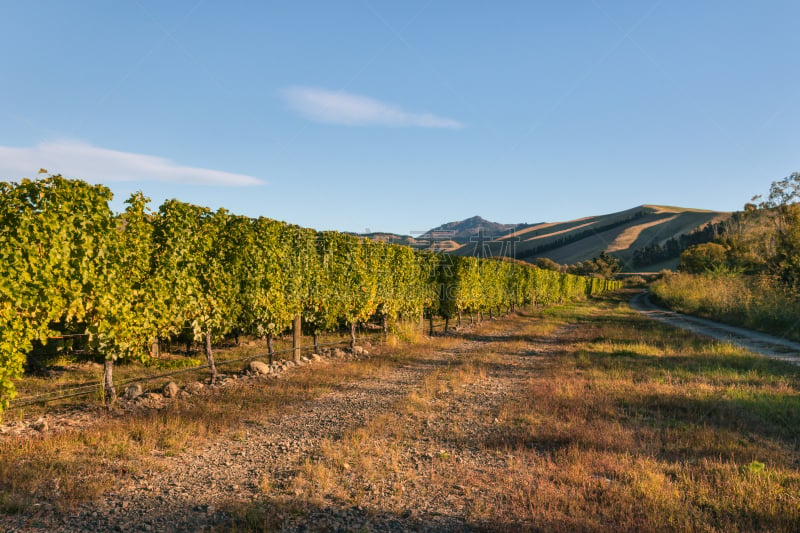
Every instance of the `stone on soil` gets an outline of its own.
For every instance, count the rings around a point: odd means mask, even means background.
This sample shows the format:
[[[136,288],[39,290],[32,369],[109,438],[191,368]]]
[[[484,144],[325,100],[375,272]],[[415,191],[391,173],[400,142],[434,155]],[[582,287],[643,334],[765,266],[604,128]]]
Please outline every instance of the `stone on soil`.
[[[174,398],[178,396],[179,389],[176,383],[171,381],[164,385],[162,392],[165,398]]]
[[[133,384],[126,389],[123,395],[124,398],[130,400],[134,399],[142,395],[142,389],[141,385],[137,384]]]
[[[248,366],[249,370],[257,374],[270,374],[271,370],[269,365],[260,361],[251,361]]]

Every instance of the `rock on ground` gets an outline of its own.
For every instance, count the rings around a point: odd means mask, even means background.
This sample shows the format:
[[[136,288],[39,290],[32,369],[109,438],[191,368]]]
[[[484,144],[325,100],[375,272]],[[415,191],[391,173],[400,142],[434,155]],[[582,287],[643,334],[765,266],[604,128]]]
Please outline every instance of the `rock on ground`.
[[[248,366],[249,370],[257,374],[268,374],[272,371],[269,365],[260,361],[251,361]]]

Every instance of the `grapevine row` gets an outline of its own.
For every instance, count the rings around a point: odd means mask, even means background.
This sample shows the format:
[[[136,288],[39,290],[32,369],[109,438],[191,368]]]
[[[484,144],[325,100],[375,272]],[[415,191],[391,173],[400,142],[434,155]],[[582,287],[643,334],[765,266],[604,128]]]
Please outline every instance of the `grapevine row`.
[[[45,343],[48,337],[66,332],[88,334],[89,349],[104,358],[106,390],[113,395],[112,367],[115,360],[145,359],[153,340],[173,336],[187,328],[204,344],[213,380],[216,374],[211,341],[230,332],[244,332],[271,339],[287,329],[299,315],[312,334],[358,324],[378,317],[387,328],[398,321],[420,320],[423,316],[460,317],[463,312],[490,313],[530,304],[547,304],[617,288],[616,282],[547,271],[514,261],[455,257],[372,241],[336,232],[320,232],[261,217],[254,219],[169,199],[154,212],[141,192],[130,196],[122,213],[114,213],[108,205],[112,197],[109,188],[55,175],[40,179],[0,183],[0,258],[6,270],[0,280],[0,412],[15,395],[13,380],[22,375],[26,357],[35,342]]]

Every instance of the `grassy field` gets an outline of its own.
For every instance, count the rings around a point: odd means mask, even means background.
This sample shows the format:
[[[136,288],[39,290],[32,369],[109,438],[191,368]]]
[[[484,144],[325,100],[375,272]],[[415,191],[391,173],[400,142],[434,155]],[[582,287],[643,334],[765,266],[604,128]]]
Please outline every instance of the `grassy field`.
[[[365,509],[379,520],[387,516],[418,528],[434,517],[454,512],[469,526],[496,530],[743,531],[796,531],[800,522],[800,381],[797,368],[751,355],[735,348],[669,329],[632,313],[621,297],[612,298],[515,317],[496,327],[497,336],[460,363],[430,376],[421,388],[410,393],[394,410],[322,447],[319,455],[299,465],[294,482],[281,492],[265,479],[263,501],[238,511],[238,530],[270,530],[283,524],[287,517],[332,507]],[[478,399],[504,382],[511,388],[486,405]],[[530,359],[528,366],[508,366],[513,359]],[[556,332],[555,350],[544,344]]]
[[[156,411],[108,418],[86,430],[17,441],[0,441],[0,509],[7,513],[29,513],[44,501],[58,510],[96,499],[120,479],[155,467],[151,458],[175,455],[214,439],[240,439],[246,423],[291,412],[294,406],[369,375],[376,376],[424,359],[437,350],[461,350],[451,363],[435,370],[393,407],[336,439],[325,440],[316,452],[300,459],[288,481],[277,482],[264,473],[258,481],[262,493],[255,501],[226,503],[234,531],[270,531],[324,510],[357,508],[371,520],[391,519],[405,528],[424,527],[446,518],[467,527],[496,530],[602,530],[797,531],[800,518],[800,376],[797,368],[665,327],[633,313],[626,304],[627,292],[600,299],[519,314],[486,323],[474,330],[408,344],[394,340],[369,360],[335,363],[322,372],[306,367],[282,380],[237,385]]]

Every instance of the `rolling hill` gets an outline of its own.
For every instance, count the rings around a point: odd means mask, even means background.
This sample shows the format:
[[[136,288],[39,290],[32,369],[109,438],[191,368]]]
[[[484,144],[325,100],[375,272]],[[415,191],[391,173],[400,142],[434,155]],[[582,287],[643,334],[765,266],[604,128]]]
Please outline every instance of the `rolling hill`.
[[[433,235],[441,228],[451,232],[455,228],[472,228],[454,234],[452,246],[449,250],[456,255],[498,256],[505,255],[531,262],[542,256],[561,264],[572,264],[594,258],[604,251],[620,258],[626,271],[638,270],[651,271],[674,267],[677,263],[677,259],[650,265],[640,268],[634,268],[634,253],[655,245],[662,246],[670,240],[689,234],[710,224],[723,221],[730,217],[730,213],[659,205],[643,205],[619,212],[605,215],[592,216],[564,222],[523,225],[509,225],[493,223],[482,224],[479,216],[462,222],[445,224],[428,232]]]

